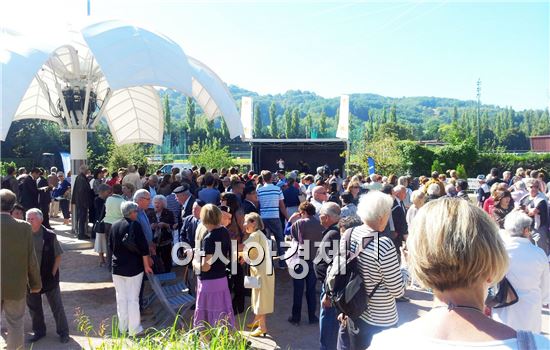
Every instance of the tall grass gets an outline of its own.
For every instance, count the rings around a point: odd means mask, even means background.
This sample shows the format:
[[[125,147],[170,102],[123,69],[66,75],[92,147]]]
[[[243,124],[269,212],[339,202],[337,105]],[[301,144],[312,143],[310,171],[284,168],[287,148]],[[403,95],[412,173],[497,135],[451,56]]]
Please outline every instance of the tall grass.
[[[250,349],[250,342],[238,331],[222,323],[215,326],[204,325],[200,330],[196,328],[186,329],[179,329],[177,320],[169,327],[162,329],[148,329],[138,336],[130,336],[124,333],[120,333],[118,329],[118,322],[115,315],[111,322],[111,335],[107,331],[107,324],[106,320],[102,321],[98,329],[94,328],[88,316],[83,313],[81,309],[77,309],[75,314],[76,318],[77,329],[87,337],[89,349],[108,350],[138,349],[147,350],[159,349],[166,350],[209,350],[207,349],[216,350],[222,349],[233,350],[243,350]],[[92,337],[98,337],[102,339],[101,344],[95,347],[92,342]]]

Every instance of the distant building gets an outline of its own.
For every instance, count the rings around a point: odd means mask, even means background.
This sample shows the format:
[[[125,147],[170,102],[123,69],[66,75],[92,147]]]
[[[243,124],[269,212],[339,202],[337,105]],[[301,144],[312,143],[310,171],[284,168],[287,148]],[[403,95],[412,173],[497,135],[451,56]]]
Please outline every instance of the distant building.
[[[531,151],[536,152],[550,152],[550,135],[544,135],[542,136],[534,136],[530,137]]]

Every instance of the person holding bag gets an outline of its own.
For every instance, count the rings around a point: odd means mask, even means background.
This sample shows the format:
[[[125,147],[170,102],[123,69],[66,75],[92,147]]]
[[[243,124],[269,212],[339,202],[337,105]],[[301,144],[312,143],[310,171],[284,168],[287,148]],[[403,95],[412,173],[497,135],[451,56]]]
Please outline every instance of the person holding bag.
[[[113,253],[112,264],[112,276],[116,294],[118,325],[119,331],[133,336],[143,330],[140,321],[139,295],[144,273],[152,274],[152,269],[150,265],[149,247],[147,241],[138,221],[137,223],[138,208],[137,203],[126,201],[121,204],[121,210],[124,218],[117,221],[112,225],[109,244]]]
[[[98,196],[94,199],[94,203],[95,211],[98,215],[93,227],[93,231],[95,232],[95,236],[94,251],[99,254],[99,266],[101,267],[105,266],[106,261],[104,255],[108,253],[107,248],[106,233],[106,229],[104,221],[106,211],[105,208],[106,198],[110,195],[111,189],[110,185],[102,184],[99,187]]]
[[[172,229],[176,222],[175,221],[173,213],[167,209],[167,201],[165,196],[161,195],[157,195],[153,197],[153,208],[149,208],[147,211],[147,215],[154,235],[153,239],[156,249],[157,257],[154,268],[155,273],[165,273],[170,272],[172,265],[172,258],[171,254],[172,248],[172,242],[173,238]]]
[[[252,288],[251,304],[255,317],[252,323],[247,325],[250,328],[256,328],[250,335],[254,337],[263,336],[267,335],[266,315],[274,312],[274,302],[275,276],[273,272],[273,266],[269,241],[263,232],[264,226],[261,217],[256,213],[250,213],[245,216],[244,224],[246,232],[249,236],[244,243],[244,250],[248,252],[248,257],[251,264],[250,269],[250,276],[246,276],[252,280],[256,279],[256,283],[257,288]],[[261,262],[258,264],[253,264],[257,260]],[[242,256],[247,256],[242,253],[238,254]],[[257,250],[262,248],[263,252]],[[247,287],[246,281],[244,286]]]

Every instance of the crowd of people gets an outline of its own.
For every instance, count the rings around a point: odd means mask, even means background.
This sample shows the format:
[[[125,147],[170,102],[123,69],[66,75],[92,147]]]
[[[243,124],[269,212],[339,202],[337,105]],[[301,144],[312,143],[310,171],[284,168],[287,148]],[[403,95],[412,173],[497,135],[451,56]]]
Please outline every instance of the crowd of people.
[[[10,168],[2,183],[2,251],[4,256],[4,225],[25,225],[10,216],[28,220],[36,254],[53,274],[45,280],[36,277],[36,258],[27,250],[21,257],[28,260],[30,291],[26,297],[33,320],[34,341],[45,335],[42,310],[37,310],[37,291],[46,294],[56,320],[58,333],[63,341],[69,336],[59,291],[59,259],[62,253],[48,220],[60,207],[67,224],[72,213],[76,236],[82,239],[94,238],[100,265],[111,270],[115,287],[119,330],[134,335],[143,331],[140,322],[144,273],[167,273],[173,268],[172,247],[180,241],[191,247],[182,254],[193,254],[192,266],[197,278],[194,324],[199,330],[206,324],[235,326],[235,317],[250,307],[256,316],[250,326],[253,336],[265,336],[268,332],[268,315],[274,312],[276,278],[272,268],[288,270],[293,280],[293,304],[288,310],[288,322],[296,327],[301,323],[302,303],[305,294],[309,324],[320,324],[319,349],[364,349],[368,347],[392,348],[416,342],[428,348],[449,348],[457,344],[510,344],[528,339],[539,345],[548,340],[540,337],[542,305],[550,303],[548,254],[550,250],[550,186],[543,171],[518,168],[514,174],[493,169],[486,175],[477,175],[478,189],[471,191],[467,179],[459,179],[455,170],[418,177],[373,174],[342,177],[340,171],[319,167],[315,175],[284,170],[240,173],[238,169],[174,168],[170,174],[149,174],[133,165],[110,173],[105,167],[91,171],[83,164],[71,185],[70,175],[52,168],[48,176],[44,169],[18,170]],[[362,283],[368,295],[368,306],[359,317],[352,319],[335,306],[327,281],[336,254],[341,251],[356,253]],[[396,302],[408,302],[404,291],[408,288],[426,288],[434,293],[434,308],[426,316],[399,328]],[[503,308],[488,310],[484,303],[489,288],[501,281],[504,275],[518,294],[518,302]],[[8,322],[8,334],[20,332],[14,322]],[[49,245],[47,260],[41,251],[39,241]],[[8,338],[8,344],[16,344],[20,338]],[[14,291],[9,299],[20,298]],[[4,257],[1,277],[4,283]],[[44,289],[54,282],[58,287]],[[20,304],[12,307],[21,312]],[[75,205],[69,214],[69,203]]]

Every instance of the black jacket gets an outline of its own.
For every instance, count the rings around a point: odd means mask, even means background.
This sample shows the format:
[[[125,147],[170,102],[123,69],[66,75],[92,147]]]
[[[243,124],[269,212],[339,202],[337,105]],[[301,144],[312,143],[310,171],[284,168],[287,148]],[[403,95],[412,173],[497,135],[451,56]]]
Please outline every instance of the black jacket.
[[[321,254],[323,254],[318,261],[314,266],[314,271],[317,278],[321,283],[324,283],[328,267],[332,262],[334,258],[334,254],[338,251],[340,236],[340,232],[337,225],[335,224],[328,228],[323,232],[323,236],[320,247],[317,252],[317,258]],[[336,246],[332,243],[336,240]],[[324,253],[321,251],[324,250]]]
[[[193,195],[191,195],[185,207],[182,207],[181,213],[181,218],[183,219],[188,216],[192,214],[192,209],[196,199]]]
[[[42,283],[42,288],[41,293],[46,292],[55,288],[59,285],[59,268],[57,271],[55,275],[56,276],[52,275],[52,271],[55,261],[55,251],[54,242],[56,238],[56,234],[51,230],[43,226],[43,242],[42,257],[40,266],[40,270]]]
[[[21,185],[20,189],[21,197],[21,205],[27,210],[33,208],[39,208],[39,192],[36,181],[33,177],[29,175],[25,179]]]
[[[51,190],[48,188],[47,190],[43,191],[39,191],[39,204],[41,207],[48,206],[51,202]],[[37,181],[37,187],[40,188],[48,187],[49,183],[48,184],[48,180],[44,177],[40,176]]]
[[[397,199],[394,199],[392,210],[392,218],[394,226],[395,231],[401,236],[407,234],[408,234],[408,225],[406,221],[406,212],[403,204],[400,205]]]
[[[256,205],[255,205],[251,202],[247,200],[244,200],[241,207],[245,215],[253,212],[258,213],[259,213],[259,211]]]
[[[84,174],[80,174],[76,177],[72,192],[72,198],[71,203],[84,208],[90,208],[90,192],[92,191],[85,175]]]

